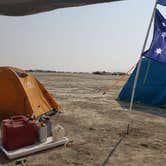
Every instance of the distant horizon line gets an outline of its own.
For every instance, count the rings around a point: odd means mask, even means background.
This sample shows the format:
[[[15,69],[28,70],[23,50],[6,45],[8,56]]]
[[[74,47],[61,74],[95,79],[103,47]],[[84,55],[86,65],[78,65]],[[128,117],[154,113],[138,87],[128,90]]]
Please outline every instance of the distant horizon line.
[[[52,70],[38,69],[27,69],[24,71],[29,72],[38,72],[45,73],[43,72],[50,73],[79,73],[77,74],[86,73],[100,75],[123,75],[127,73],[124,72],[119,72],[121,71],[113,72],[108,72],[104,70],[97,70],[92,72],[88,72],[76,71],[60,71]]]

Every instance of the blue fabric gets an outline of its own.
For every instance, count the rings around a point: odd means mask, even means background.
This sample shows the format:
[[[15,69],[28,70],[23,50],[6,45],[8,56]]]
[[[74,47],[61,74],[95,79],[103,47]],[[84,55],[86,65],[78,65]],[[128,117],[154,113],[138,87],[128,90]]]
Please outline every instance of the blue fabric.
[[[138,80],[135,93],[134,102],[138,102],[150,105],[155,105],[162,106],[166,105],[166,64],[155,61],[148,58],[143,58],[140,72],[138,79]],[[129,102],[131,97],[132,89],[137,67],[135,69],[122,89],[120,93],[118,98],[121,100]],[[148,64],[150,60],[151,61],[150,65],[148,68]],[[148,73],[145,72],[148,70]],[[145,80],[146,77],[146,82]]]
[[[166,0],[158,0],[158,2],[157,3],[161,5],[166,6]]]
[[[146,51],[143,55],[152,59],[156,60],[160,62],[166,63],[166,20],[161,14],[159,11],[159,10],[156,9],[155,21],[154,28],[154,33],[152,42],[150,47],[149,50]]]

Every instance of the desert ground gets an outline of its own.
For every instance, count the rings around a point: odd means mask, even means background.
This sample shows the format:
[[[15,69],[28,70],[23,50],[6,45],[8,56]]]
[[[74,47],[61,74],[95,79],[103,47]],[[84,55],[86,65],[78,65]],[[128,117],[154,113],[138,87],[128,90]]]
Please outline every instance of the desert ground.
[[[119,76],[104,75],[97,75],[82,73],[33,73],[46,87],[53,95],[59,104],[61,113],[60,115],[52,117],[53,126],[59,124],[65,128],[66,135],[71,141],[69,145],[41,152],[25,157],[27,160],[27,164],[31,166],[86,166],[101,166],[104,161],[120,139],[122,138],[126,130],[129,120],[132,120],[129,133],[121,142],[109,159],[107,163],[108,166],[166,166],[166,109],[147,106],[140,104],[135,104],[132,114],[128,110],[129,104],[124,102],[120,102],[116,99],[119,92],[125,81],[125,80],[104,95],[103,94],[103,90],[113,84],[113,83]],[[1,151],[0,153],[0,165],[5,166],[14,166],[16,161],[16,160],[9,161]]]

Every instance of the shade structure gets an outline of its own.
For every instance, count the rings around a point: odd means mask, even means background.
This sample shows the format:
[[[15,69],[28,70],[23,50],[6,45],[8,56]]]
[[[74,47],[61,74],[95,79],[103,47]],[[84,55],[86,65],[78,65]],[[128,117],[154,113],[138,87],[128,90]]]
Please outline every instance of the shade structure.
[[[142,103],[150,105],[161,106],[162,106],[166,107],[166,79],[165,75],[166,71],[166,64],[164,63],[158,62],[149,58],[143,58],[140,72],[137,84],[134,98],[134,102],[138,103]],[[124,86],[123,87],[119,95],[119,100],[130,102],[133,84],[136,73],[137,67],[136,67],[132,74],[130,76],[128,80]]]
[[[9,117],[15,115],[34,115],[36,118],[43,114],[56,109],[58,108],[58,104],[40,82],[32,75],[20,69],[11,67],[0,67],[0,93],[1,91],[0,100],[0,118]]]
[[[20,16],[29,15],[42,12],[48,11],[60,8],[71,7],[73,7],[87,5],[99,3],[103,3],[117,1],[121,1],[119,0],[0,0],[0,15],[16,16]]]

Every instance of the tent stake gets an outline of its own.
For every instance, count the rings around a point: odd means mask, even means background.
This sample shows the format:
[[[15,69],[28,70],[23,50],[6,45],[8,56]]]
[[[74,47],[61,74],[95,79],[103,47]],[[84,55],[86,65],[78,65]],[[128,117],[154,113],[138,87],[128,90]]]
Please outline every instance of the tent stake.
[[[142,55],[145,50],[146,46],[150,31],[152,25],[153,19],[154,18],[157,5],[158,0],[156,0],[152,14],[149,25],[146,35],[142,50],[141,51],[140,57],[139,59],[137,68],[135,77],[133,87],[131,97],[129,110],[131,114],[132,113],[133,107],[134,98],[135,94],[136,88],[137,83],[140,71],[142,62]],[[130,120],[128,125],[127,132],[128,133],[129,133],[130,123],[133,121],[131,120]]]

